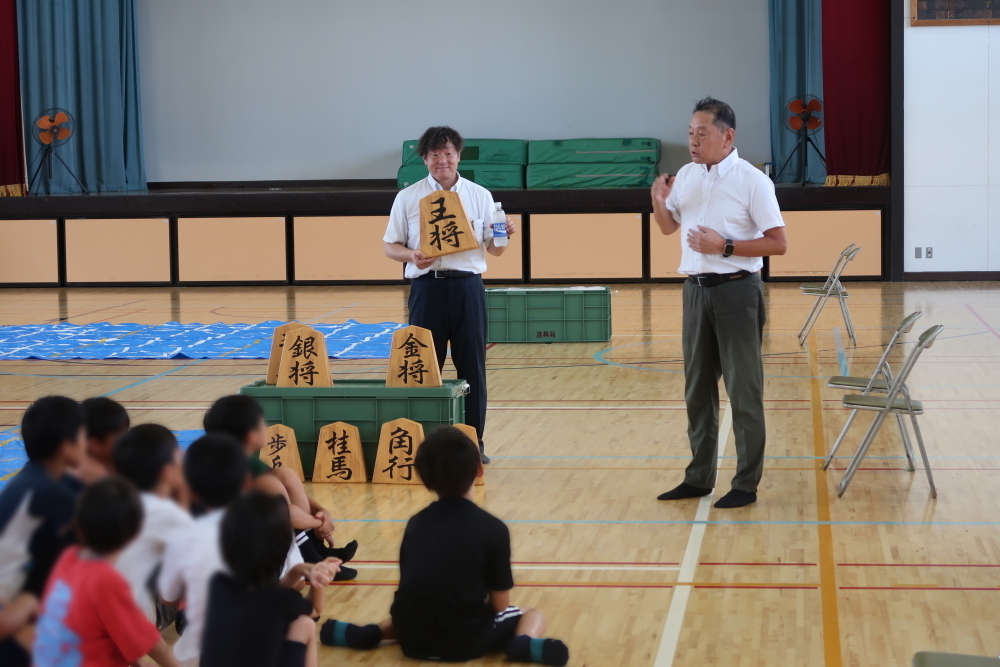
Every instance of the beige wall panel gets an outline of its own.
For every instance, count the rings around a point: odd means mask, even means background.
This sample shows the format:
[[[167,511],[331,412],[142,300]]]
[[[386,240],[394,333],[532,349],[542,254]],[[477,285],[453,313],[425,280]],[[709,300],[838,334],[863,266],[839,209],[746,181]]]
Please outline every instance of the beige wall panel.
[[[881,210],[851,210],[847,211],[786,211],[782,213],[786,226],[788,249],[785,255],[770,258],[770,276],[775,277],[819,277],[828,275],[836,262],[838,255],[851,243],[859,245],[862,249],[844,271],[844,276],[879,276],[882,272],[882,255]]]
[[[641,214],[549,214],[531,215],[531,277],[538,279],[642,278]]]
[[[497,257],[487,254],[486,258],[489,270],[483,276],[491,280],[500,280],[521,281],[523,277],[523,270],[522,263],[523,259],[521,242],[523,237],[522,219],[520,215],[512,215],[508,215],[518,226],[518,233],[510,237],[507,249],[502,256]]]
[[[247,218],[178,218],[179,281],[282,281],[286,279],[285,221],[284,217],[251,217]]]
[[[169,227],[167,218],[150,219],[66,219],[66,282],[166,282],[170,280]]]
[[[403,265],[386,257],[383,250],[383,239],[389,216],[307,216],[294,218],[295,257],[295,280],[401,280],[403,276]]]
[[[57,232],[55,220],[1,220],[0,225],[0,283],[9,283],[58,282]]]
[[[651,278],[680,278],[685,276],[677,271],[681,260],[681,244],[683,236],[679,231],[667,236],[662,234],[655,221],[651,219],[650,242],[650,266]]]

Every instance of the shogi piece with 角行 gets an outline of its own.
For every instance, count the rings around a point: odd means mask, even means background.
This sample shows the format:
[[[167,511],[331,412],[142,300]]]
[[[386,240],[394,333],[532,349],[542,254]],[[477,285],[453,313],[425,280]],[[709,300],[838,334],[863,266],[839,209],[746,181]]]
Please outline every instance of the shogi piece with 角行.
[[[386,387],[442,387],[442,379],[432,335],[429,330],[415,326],[407,326],[396,331],[393,336],[386,382]]]
[[[276,385],[278,387],[333,387],[324,335],[311,327],[302,327],[286,332],[281,357]]]
[[[306,327],[307,325],[294,321],[279,326],[275,328],[273,336],[265,383],[271,385],[275,385],[277,381],[282,352],[284,344],[285,334],[294,329]]]
[[[267,439],[266,443],[259,453],[260,460],[264,462],[273,469],[282,468],[289,468],[295,472],[300,481],[304,481],[304,473],[294,429],[281,424],[276,424],[267,428]]]
[[[318,436],[316,457],[311,482],[316,483],[366,483],[367,479],[364,455],[358,427],[338,421],[321,428]]]
[[[472,442],[476,447],[477,451],[479,447],[478,440],[478,434],[475,428],[466,424],[454,424],[454,427],[464,433]],[[485,473],[484,476],[477,477],[474,484],[476,486],[481,486],[485,485]]]
[[[418,423],[403,417],[383,424],[380,435],[373,478],[373,483],[410,484],[421,484],[415,465],[416,453],[424,438],[423,427]]]
[[[438,190],[420,200],[419,205],[420,209],[421,237],[420,250],[427,257],[438,257],[479,248],[479,243],[460,198],[457,192]]]

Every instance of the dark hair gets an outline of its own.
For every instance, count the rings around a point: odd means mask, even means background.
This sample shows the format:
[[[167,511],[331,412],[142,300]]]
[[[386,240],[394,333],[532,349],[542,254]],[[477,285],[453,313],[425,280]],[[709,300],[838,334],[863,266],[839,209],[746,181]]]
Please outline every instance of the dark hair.
[[[102,439],[110,435],[126,431],[130,425],[130,421],[127,411],[121,404],[107,397],[94,397],[83,400],[82,405],[85,416],[88,437]]]
[[[424,485],[442,498],[463,496],[474,483],[481,459],[478,446],[463,432],[453,426],[440,426],[431,431],[419,447],[415,459],[415,467]]]
[[[37,400],[29,406],[22,417],[21,426],[21,433],[29,460],[38,462],[51,459],[58,451],[61,444],[67,441],[76,441],[81,427],[84,423],[84,413],[79,403],[69,398],[61,396],[47,396]]]
[[[105,555],[117,551],[126,545],[139,533],[143,519],[143,507],[133,483],[120,477],[108,477],[93,483],[82,492],[76,508],[75,525],[80,543],[99,555]]]
[[[431,151],[445,148],[449,142],[454,146],[456,152],[460,155],[464,147],[464,140],[458,132],[450,127],[446,126],[438,126],[427,129],[421,137],[418,143],[417,150],[419,157],[424,158]]]
[[[241,493],[249,471],[249,462],[241,444],[230,435],[222,433],[210,433],[195,440],[185,454],[183,464],[185,478],[191,490],[200,500],[211,508],[223,507]]]
[[[712,114],[713,118],[713,123],[723,132],[727,129],[736,129],[736,118],[733,109],[727,104],[711,97],[705,97],[696,103],[693,113],[704,112]]]
[[[112,461],[118,473],[133,483],[141,491],[151,491],[159,481],[162,470],[174,461],[178,445],[174,434],[164,426],[157,424],[142,424],[131,429],[118,440],[112,453]]]
[[[220,534],[222,555],[235,578],[246,586],[257,586],[277,582],[293,540],[293,532],[287,503],[282,496],[274,496],[255,490],[236,498],[229,506],[222,521]]]
[[[218,399],[209,409],[206,413],[203,420],[203,427],[207,433],[225,433],[235,438],[242,444],[250,432],[257,428],[264,416],[263,411],[259,404],[253,397],[242,395],[230,395]]]

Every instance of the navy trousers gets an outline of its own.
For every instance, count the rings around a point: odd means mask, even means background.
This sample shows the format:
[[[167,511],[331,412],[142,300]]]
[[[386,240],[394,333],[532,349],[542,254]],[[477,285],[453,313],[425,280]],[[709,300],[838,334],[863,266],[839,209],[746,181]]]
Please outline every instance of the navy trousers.
[[[440,368],[444,367],[449,343],[458,378],[466,380],[471,387],[465,402],[465,423],[475,428],[479,437],[479,444],[482,451],[487,401],[486,370],[486,339],[487,335],[485,293],[482,277],[478,275],[455,278],[434,278],[432,273],[412,280],[409,298],[409,324],[431,330]]]

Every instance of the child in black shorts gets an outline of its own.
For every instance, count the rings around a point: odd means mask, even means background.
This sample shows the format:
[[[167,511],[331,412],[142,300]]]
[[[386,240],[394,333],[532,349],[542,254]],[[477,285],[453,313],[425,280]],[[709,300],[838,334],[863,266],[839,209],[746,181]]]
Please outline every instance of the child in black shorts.
[[[546,619],[539,610],[510,606],[510,591],[514,585],[511,568],[509,531],[502,521],[480,508],[471,499],[474,480],[484,473],[477,445],[455,427],[440,427],[431,432],[417,451],[415,464],[422,482],[440,498],[409,520],[400,549],[400,582],[387,620],[363,627],[331,619],[324,624],[319,635],[323,644],[356,648],[375,648],[382,640],[398,639],[405,656],[421,660],[468,661],[502,650],[510,660],[558,666],[566,665],[570,652],[561,640],[540,638],[546,627]]]

